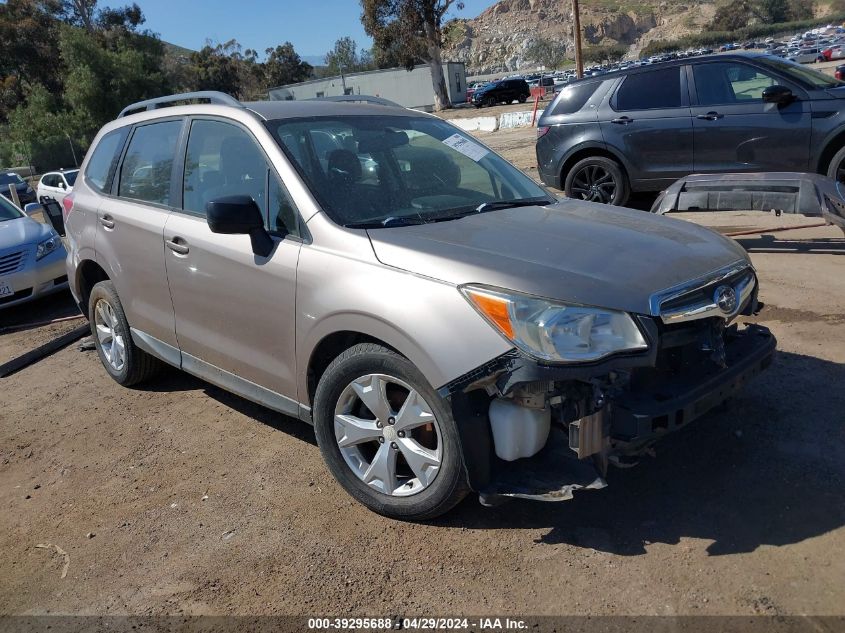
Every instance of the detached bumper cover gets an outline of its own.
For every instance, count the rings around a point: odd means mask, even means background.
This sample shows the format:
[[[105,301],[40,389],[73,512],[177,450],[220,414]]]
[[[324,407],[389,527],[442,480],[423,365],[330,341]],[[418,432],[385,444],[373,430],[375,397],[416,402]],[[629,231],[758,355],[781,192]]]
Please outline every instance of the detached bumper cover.
[[[792,172],[764,172],[759,173],[695,174],[679,179],[662,192],[651,208],[652,213],[663,214],[682,211],[743,211],[748,210],[775,211],[823,218],[827,222],[845,230],[845,192],[841,184],[830,178],[819,174]]]

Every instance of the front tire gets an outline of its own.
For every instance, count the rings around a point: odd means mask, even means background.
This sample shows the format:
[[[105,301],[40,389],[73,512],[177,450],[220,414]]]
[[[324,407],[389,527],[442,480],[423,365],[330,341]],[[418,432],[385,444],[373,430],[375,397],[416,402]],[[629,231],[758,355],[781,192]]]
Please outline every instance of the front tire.
[[[96,350],[105,369],[114,380],[123,386],[135,385],[150,378],[160,370],[161,362],[137,347],[132,340],[129,325],[114,285],[111,281],[101,281],[94,286],[89,296],[89,321]]]
[[[827,173],[828,177],[841,183],[845,183],[845,145],[833,156],[828,166]]]
[[[371,510],[391,518],[415,521],[430,519],[445,513],[457,504],[468,491],[465,472],[462,463],[459,433],[448,402],[441,398],[412,363],[395,352],[376,344],[358,344],[344,352],[329,365],[319,382],[314,399],[313,417],[318,445],[331,474],[351,496]]]
[[[622,206],[627,202],[629,195],[629,187],[627,179],[619,163],[603,156],[594,156],[583,159],[575,164],[565,176],[564,185],[564,190],[567,197],[617,206]]]

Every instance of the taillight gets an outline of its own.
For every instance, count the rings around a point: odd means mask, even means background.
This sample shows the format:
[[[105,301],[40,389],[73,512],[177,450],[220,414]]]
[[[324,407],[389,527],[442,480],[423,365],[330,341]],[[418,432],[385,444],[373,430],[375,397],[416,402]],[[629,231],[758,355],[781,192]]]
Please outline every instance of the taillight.
[[[538,126],[537,131],[537,137],[538,139],[542,137],[550,131],[550,126]]]
[[[839,80],[843,80],[843,71],[838,69],[837,69],[834,74],[835,78]]]
[[[73,198],[74,194],[70,193],[62,199],[63,215],[65,221],[73,208]]]

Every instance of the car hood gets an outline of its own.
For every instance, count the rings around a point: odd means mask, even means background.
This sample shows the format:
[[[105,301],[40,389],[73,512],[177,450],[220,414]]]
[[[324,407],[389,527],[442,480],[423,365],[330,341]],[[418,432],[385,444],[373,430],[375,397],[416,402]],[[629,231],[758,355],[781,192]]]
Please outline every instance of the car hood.
[[[47,225],[40,223],[28,217],[4,221],[0,221],[0,251],[13,248],[36,243],[51,236],[52,230]]]
[[[579,201],[567,200],[552,205],[515,208],[476,214],[456,220],[421,225],[370,230],[369,234],[377,259],[387,265],[454,284],[480,283],[569,302],[646,314],[650,312],[649,299],[651,295],[739,261],[748,261],[746,253],[737,243],[710,230],[688,222],[654,215],[646,212]]]

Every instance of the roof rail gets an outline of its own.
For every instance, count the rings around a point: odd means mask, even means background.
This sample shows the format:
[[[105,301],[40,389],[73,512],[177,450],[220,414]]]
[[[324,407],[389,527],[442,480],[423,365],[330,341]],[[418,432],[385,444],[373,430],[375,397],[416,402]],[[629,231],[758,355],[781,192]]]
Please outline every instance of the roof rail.
[[[351,102],[366,103],[394,107],[404,108],[404,107],[392,101],[376,96],[349,94],[351,95],[342,95],[323,97],[312,98],[307,100],[329,101],[336,102]]]
[[[119,114],[117,118],[121,118],[128,115],[136,112],[153,110],[163,106],[183,101],[201,100],[205,100],[212,104],[226,105],[243,107],[242,103],[228,94],[216,91],[198,91],[188,93],[176,94],[147,100],[134,103],[124,108]]]

